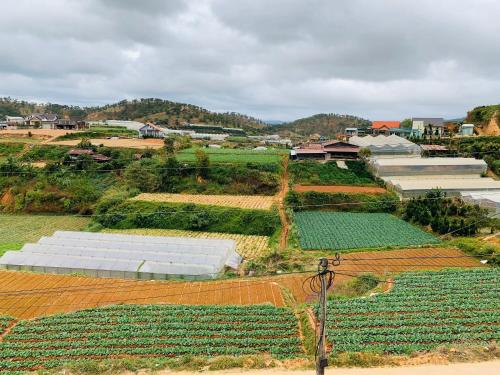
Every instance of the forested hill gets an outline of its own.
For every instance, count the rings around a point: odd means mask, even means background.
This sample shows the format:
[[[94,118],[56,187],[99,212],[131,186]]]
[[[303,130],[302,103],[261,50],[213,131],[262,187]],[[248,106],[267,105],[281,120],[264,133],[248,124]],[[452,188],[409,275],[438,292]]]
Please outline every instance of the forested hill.
[[[477,124],[484,124],[490,121],[494,115],[500,117],[500,104],[496,105],[482,106],[477,107],[472,110],[468,112],[467,116],[466,121]]]
[[[184,122],[216,124],[228,127],[235,127],[247,129],[260,129],[266,126],[262,121],[252,117],[232,112],[222,113],[213,112],[198,106],[153,98],[121,101],[117,103],[103,106],[89,107],[68,106],[48,103],[44,104],[39,104],[16,100],[9,98],[1,98],[0,103],[0,120],[6,115],[25,116],[33,112],[42,112],[55,113],[61,116],[75,116],[84,117],[89,120],[99,120],[110,119],[125,120],[154,121],[159,124],[178,125]]]
[[[363,128],[364,127],[369,127],[371,124],[369,120],[363,119],[355,116],[335,114],[318,114],[313,116],[296,120],[292,122],[277,126],[273,126],[273,130],[281,134],[289,136],[308,136],[312,134],[318,134],[332,138],[337,134],[344,132],[346,128],[353,127]]]

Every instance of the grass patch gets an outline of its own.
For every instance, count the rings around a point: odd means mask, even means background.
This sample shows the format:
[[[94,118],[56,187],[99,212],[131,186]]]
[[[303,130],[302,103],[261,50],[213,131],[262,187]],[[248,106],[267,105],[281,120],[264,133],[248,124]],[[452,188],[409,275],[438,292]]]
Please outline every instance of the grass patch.
[[[343,169],[338,167],[335,161],[324,163],[320,163],[316,161],[304,161],[300,162],[289,162],[290,185],[344,185],[367,186],[379,186],[374,178],[366,168],[364,163],[359,161],[346,161],[347,169]]]
[[[359,297],[364,295],[370,291],[376,288],[379,284],[379,278],[372,274],[365,274],[352,279],[341,283],[336,285],[332,293],[328,295],[328,299],[331,300],[338,298],[350,298]]]
[[[218,149],[204,148],[202,149],[208,156],[211,163],[238,163],[273,164],[277,164],[281,163],[283,156],[287,151],[268,149],[269,150],[256,151],[252,149]],[[176,156],[178,161],[192,163],[196,161],[196,155],[195,155],[197,148],[188,148],[180,151]]]

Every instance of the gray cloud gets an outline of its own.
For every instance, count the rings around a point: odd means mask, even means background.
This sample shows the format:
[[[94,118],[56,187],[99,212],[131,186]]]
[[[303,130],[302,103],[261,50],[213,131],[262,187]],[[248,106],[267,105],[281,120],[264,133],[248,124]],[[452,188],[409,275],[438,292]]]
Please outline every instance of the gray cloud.
[[[73,104],[98,104],[126,98],[157,97],[194,103],[215,110],[241,111],[262,118],[292,119],[320,112],[349,113],[372,118],[401,118],[405,116],[457,116],[476,105],[500,102],[500,72],[499,25],[500,4],[494,0],[431,1],[407,2],[396,0],[353,0],[347,1],[303,0],[142,0],[39,0],[36,7],[30,0],[3,0],[0,28],[0,95]]]

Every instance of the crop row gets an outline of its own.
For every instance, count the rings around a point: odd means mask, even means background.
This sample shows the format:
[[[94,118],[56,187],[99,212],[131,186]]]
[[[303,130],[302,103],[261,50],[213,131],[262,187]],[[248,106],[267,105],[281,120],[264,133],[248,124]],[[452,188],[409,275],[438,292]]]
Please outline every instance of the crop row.
[[[333,352],[362,352],[366,351],[384,353],[410,354],[415,352],[432,350],[436,348],[436,343],[428,344],[413,344],[381,343],[359,344],[341,343],[343,344],[336,344],[333,348]],[[450,345],[455,343],[459,343],[462,345],[475,345],[480,346],[488,345],[488,341],[472,341],[462,342],[458,340],[456,341],[448,341],[445,343],[441,343],[442,346]]]
[[[500,292],[497,286],[500,274],[497,269],[483,269],[479,270],[458,270],[450,271],[405,273],[395,278],[395,287],[390,293],[361,299],[329,301],[330,318],[327,322],[328,338],[333,344],[336,351],[348,351],[352,350],[365,351],[379,350],[387,352],[404,353],[413,350],[429,350],[443,344],[453,343],[486,342],[500,339]],[[486,279],[491,288],[481,286],[475,290],[476,281],[484,283]],[[460,279],[467,280],[461,283]]]

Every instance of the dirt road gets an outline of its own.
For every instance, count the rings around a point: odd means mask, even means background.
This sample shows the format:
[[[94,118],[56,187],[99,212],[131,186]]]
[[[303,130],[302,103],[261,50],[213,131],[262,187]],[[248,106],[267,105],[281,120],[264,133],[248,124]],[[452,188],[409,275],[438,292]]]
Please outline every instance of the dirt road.
[[[403,367],[371,368],[352,368],[348,369],[340,368],[331,368],[326,370],[326,375],[474,375],[479,374],[488,375],[498,373],[500,368],[500,360],[475,363],[457,363],[445,365],[430,365]],[[311,375],[315,374],[315,370],[302,370],[298,371],[275,369],[266,369],[264,370],[253,370],[249,371],[243,370],[230,370],[218,372],[209,371],[210,375],[224,375],[233,374],[256,375]],[[157,375],[168,375],[172,374],[183,375],[199,374],[199,372],[182,372],[158,371]]]
[[[280,191],[278,195],[279,209],[279,213],[282,226],[282,230],[280,240],[280,250],[285,250],[287,247],[287,243],[289,230],[289,226],[286,213],[285,204],[285,199],[289,189],[288,170],[288,157],[284,157],[284,170],[283,172]]]

